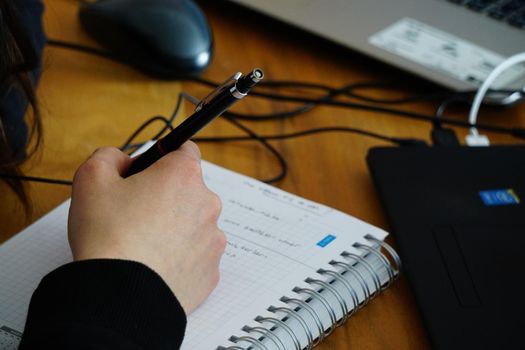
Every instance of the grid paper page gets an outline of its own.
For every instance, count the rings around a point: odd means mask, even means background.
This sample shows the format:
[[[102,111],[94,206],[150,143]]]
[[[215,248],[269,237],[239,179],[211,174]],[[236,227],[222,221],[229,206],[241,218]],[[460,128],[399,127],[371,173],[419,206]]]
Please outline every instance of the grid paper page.
[[[227,170],[203,161],[203,172],[206,185],[220,196],[224,206],[219,221],[220,228],[226,232],[228,243],[225,254],[221,262],[221,281],[210,297],[189,317],[183,349],[213,349],[226,342],[230,335],[238,334],[242,326],[251,322],[256,315],[263,314],[268,306],[276,303],[281,296],[290,294],[292,287],[304,285],[302,281],[344,250],[351,250],[354,242],[368,243],[363,237],[369,233],[381,240],[386,236],[385,232],[345,214],[280,190],[245,176]],[[0,247],[0,350],[16,349],[17,339],[22,332],[30,296],[43,276],[57,267],[71,260],[66,231],[69,200],[7,242]]]
[[[9,350],[17,348],[24,325],[31,295],[38,285],[43,276],[58,267],[73,260],[71,254],[67,239],[67,217],[70,201],[68,200],[0,246],[0,350]]]
[[[367,244],[364,235],[371,234],[380,239],[385,239],[385,232],[341,212],[283,191],[255,180],[208,163],[203,163],[205,182],[223,201],[223,209],[218,225],[227,235],[228,243],[225,254],[221,262],[221,281],[207,301],[190,316],[182,349],[214,349],[219,345],[225,344],[231,335],[238,334],[244,325],[251,324],[256,316],[265,315],[267,307],[278,302],[280,297],[291,294],[294,286],[305,286],[304,278],[316,275],[316,271],[345,250],[361,254],[351,246],[356,242]]]

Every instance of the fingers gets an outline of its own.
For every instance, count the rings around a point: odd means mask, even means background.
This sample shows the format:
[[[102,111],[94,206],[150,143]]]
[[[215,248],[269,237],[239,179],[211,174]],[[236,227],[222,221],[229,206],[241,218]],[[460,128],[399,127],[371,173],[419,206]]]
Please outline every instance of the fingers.
[[[122,177],[125,173],[129,167],[131,163],[130,157],[118,149],[113,147],[104,147],[96,150],[90,157],[87,162],[92,161],[105,163],[110,171],[113,171],[115,175]]]
[[[97,149],[78,169],[75,175],[75,181],[77,182],[85,179],[90,181],[96,179],[103,179],[104,181],[108,181],[116,179],[120,179],[130,166],[131,162],[130,157],[116,148],[107,147]]]
[[[85,178],[90,179],[97,177],[103,178],[104,180],[121,179],[127,171],[133,160],[127,155],[116,148],[110,147],[98,148],[78,169],[75,178],[84,178],[83,174],[86,174]],[[191,171],[193,168],[198,170],[195,175],[200,175],[200,167],[201,154],[197,145],[191,141],[187,141],[177,150],[166,155],[150,167],[149,173],[165,169],[171,171],[175,168],[181,168],[185,171]]]
[[[190,157],[200,161],[201,159],[201,153],[199,148],[195,143],[191,141],[186,141],[177,151]]]
[[[179,176],[188,179],[195,179],[197,178],[202,180],[201,171],[201,154],[197,145],[191,141],[187,141],[177,150],[168,153],[142,172],[152,175],[156,173],[159,176],[166,176],[172,178]]]

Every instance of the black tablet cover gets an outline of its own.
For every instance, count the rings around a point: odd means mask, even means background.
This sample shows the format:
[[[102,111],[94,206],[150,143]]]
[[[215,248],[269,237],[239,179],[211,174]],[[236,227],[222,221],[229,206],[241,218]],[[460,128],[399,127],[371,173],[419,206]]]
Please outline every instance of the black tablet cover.
[[[494,146],[476,148],[468,147],[441,148],[437,147],[375,148],[370,150],[367,159],[370,171],[387,215],[390,226],[404,264],[404,272],[410,283],[434,348],[439,350],[468,349],[525,349],[525,282],[525,146]]]

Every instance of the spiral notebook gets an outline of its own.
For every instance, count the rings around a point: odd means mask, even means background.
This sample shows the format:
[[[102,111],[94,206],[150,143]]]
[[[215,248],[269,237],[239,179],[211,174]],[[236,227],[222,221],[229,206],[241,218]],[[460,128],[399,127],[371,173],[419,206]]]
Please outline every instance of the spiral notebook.
[[[400,263],[395,251],[384,243],[386,232],[339,211],[294,195],[247,177],[203,161],[203,172],[206,185],[221,197],[223,207],[218,226],[226,233],[228,244],[220,265],[221,279],[218,286],[204,303],[190,315],[182,350],[214,349],[250,349],[281,350],[309,348],[323,340],[330,332],[381,292],[397,277]],[[0,350],[15,350],[22,333],[30,297],[43,276],[57,267],[71,260],[66,231],[69,200],[0,246]]]

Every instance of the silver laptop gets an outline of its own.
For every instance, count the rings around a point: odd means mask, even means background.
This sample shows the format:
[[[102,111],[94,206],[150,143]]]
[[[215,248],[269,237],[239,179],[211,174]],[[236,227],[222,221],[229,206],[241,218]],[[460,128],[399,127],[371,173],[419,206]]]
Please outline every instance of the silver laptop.
[[[371,56],[457,91],[474,90],[500,62],[513,54],[525,51],[525,0],[230,0],[237,3]],[[525,65],[508,70],[492,87],[499,89],[525,91]],[[521,94],[499,96],[500,103],[511,102]]]

